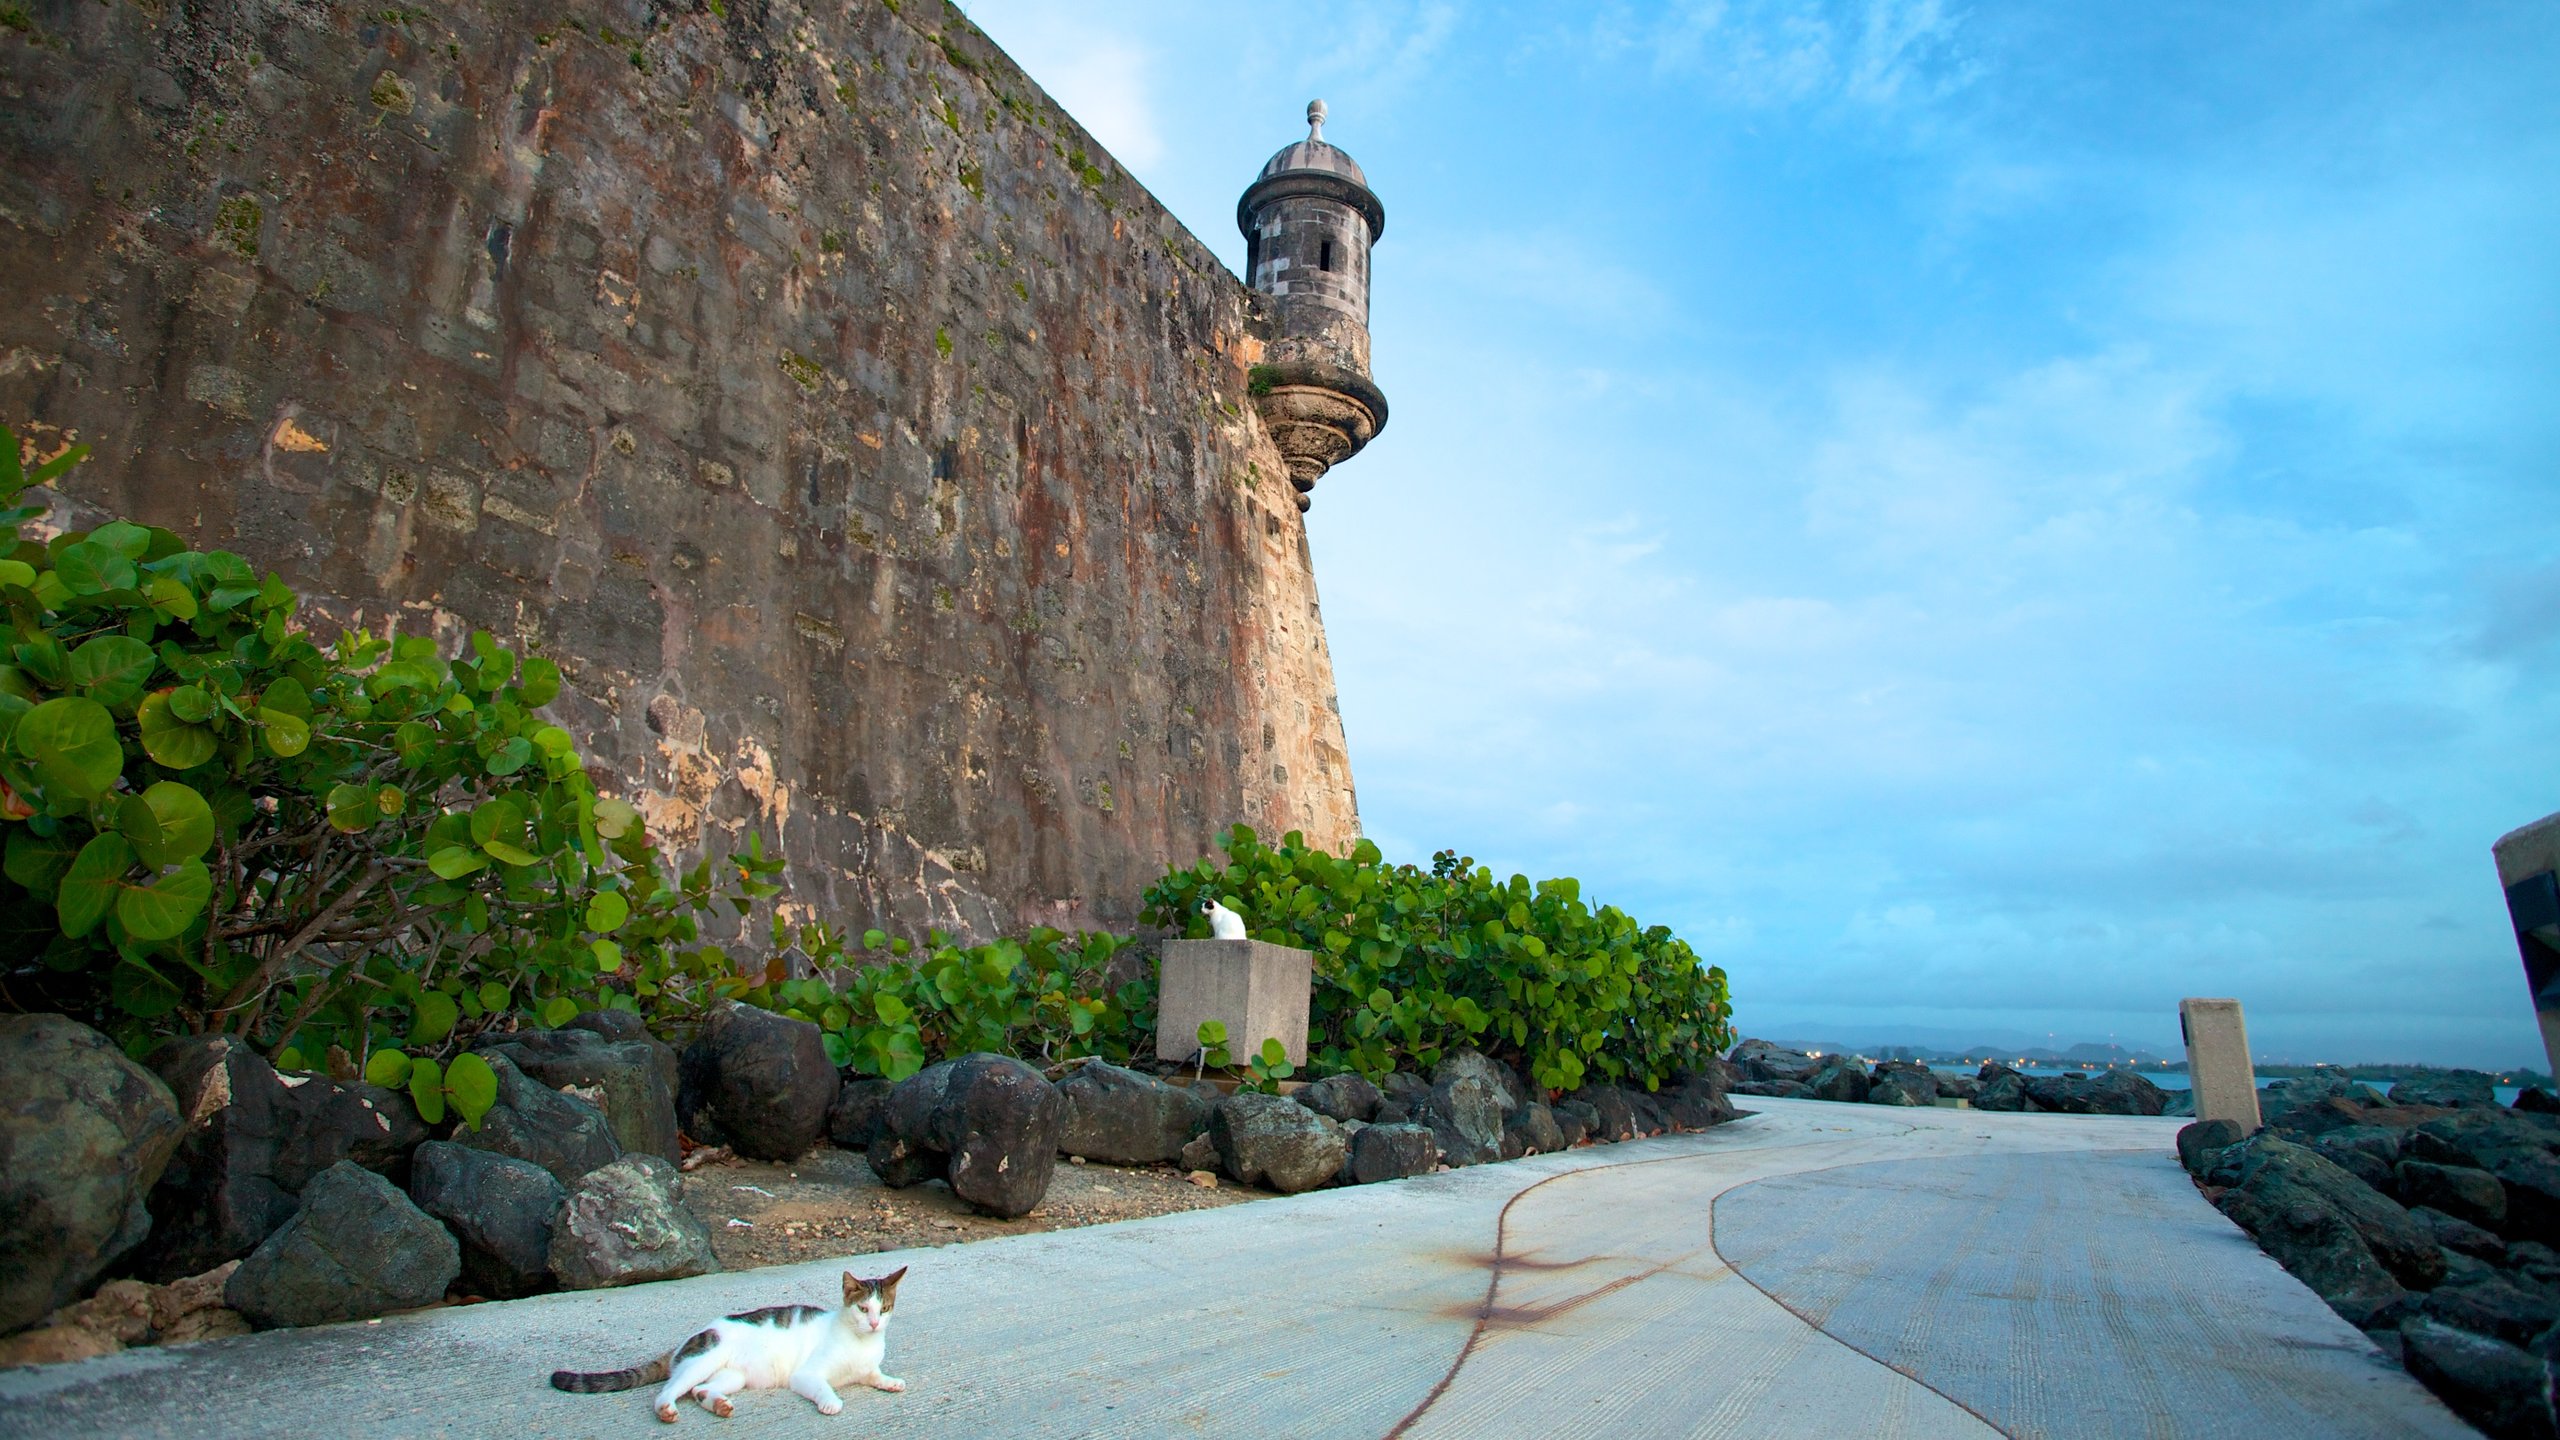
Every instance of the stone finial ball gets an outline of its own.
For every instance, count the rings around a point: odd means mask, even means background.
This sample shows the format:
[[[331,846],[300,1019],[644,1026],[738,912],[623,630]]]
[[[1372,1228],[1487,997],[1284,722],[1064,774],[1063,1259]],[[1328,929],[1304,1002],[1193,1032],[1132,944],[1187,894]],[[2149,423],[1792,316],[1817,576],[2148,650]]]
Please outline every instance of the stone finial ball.
[[[1311,129],[1311,138],[1320,138],[1321,127],[1328,117],[1328,109],[1325,102],[1320,99],[1311,100],[1307,108],[1306,116]]]

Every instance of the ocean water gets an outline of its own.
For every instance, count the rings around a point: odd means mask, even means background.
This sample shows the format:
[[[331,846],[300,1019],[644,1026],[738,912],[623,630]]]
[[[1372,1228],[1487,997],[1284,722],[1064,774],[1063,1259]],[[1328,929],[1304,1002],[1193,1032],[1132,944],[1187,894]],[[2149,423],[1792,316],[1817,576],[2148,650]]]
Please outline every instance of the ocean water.
[[[2162,1090],[2184,1090],[2192,1088],[2191,1078],[2186,1072],[2145,1069],[2135,1071]],[[2049,1075],[2098,1072],[2081,1072],[2076,1067],[2020,1066],[2021,1073],[2031,1075]],[[2511,1105],[2522,1087],[2501,1085],[2494,1087],[2495,1096],[2501,1105]],[[1941,1073],[1972,1075],[1978,1068],[1952,1065],[1935,1065],[1930,1068]],[[2361,1081],[2378,1092],[2388,1093],[2390,1081]],[[2281,1077],[2252,1076],[2261,1090]]]

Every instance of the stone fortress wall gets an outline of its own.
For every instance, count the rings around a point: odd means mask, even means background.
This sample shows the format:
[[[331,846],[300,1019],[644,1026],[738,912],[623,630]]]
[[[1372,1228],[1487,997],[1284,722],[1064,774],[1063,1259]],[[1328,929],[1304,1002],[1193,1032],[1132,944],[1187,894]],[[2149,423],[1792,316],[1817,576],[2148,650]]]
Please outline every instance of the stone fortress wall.
[[[474,626],[558,658],[570,680],[554,712],[679,854],[779,834],[798,906],[843,923],[985,936],[1028,923],[1129,925],[1144,885],[1237,820],[1340,847],[1358,834],[1354,795],[1305,535],[1286,467],[1248,393],[1268,308],[1003,55],[943,0],[573,0],[555,5],[254,0],[147,6],[34,0],[31,31],[0,36],[0,420],[98,447],[65,494],[74,521],[129,513],[281,571],[335,620],[459,640]]]

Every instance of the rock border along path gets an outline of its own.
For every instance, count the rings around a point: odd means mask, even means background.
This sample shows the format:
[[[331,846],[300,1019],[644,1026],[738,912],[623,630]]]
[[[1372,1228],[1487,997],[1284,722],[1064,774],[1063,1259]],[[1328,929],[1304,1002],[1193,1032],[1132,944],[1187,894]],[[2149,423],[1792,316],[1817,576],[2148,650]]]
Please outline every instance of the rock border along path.
[[[706,1317],[787,1301],[828,1302],[839,1270],[910,1269],[889,1343],[906,1395],[857,1394],[832,1421],[786,1391],[744,1395],[731,1422],[689,1410],[684,1421],[722,1436],[1160,1436],[1248,1433],[1273,1437],[1750,1436],[2468,1435],[2469,1431],[2192,1193],[2178,1193],[2171,1120],[1896,1110],[1762,1099],[1757,1113],[1718,1130],[1087,1229],[416,1314],[0,1374],[0,1435],[591,1436],[659,1433],[642,1393],[565,1396],[543,1385],[552,1367],[603,1368],[667,1348]],[[2003,1265],[2034,1294],[1984,1293]]]

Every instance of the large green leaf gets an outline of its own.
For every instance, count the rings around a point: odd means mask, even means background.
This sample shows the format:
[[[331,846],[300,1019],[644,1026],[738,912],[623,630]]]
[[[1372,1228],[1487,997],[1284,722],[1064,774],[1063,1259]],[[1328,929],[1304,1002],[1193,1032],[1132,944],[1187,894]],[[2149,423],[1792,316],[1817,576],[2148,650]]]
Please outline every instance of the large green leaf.
[[[524,825],[524,811],[514,800],[501,797],[486,801],[474,807],[469,816],[469,832],[474,843],[484,845],[493,839],[513,842],[521,839]]]
[[[413,1061],[408,1088],[421,1119],[430,1125],[441,1123],[445,1114],[445,1095],[442,1069],[434,1059],[418,1058]],[[458,1064],[465,1057],[457,1057]]]
[[[191,724],[200,724],[210,721],[219,708],[213,694],[199,685],[190,684],[177,687],[168,692],[167,699],[170,713],[176,720]]]
[[[591,931],[609,934],[619,929],[629,918],[629,904],[621,894],[611,891],[600,891],[590,898],[586,911],[586,926]]]
[[[133,588],[138,580],[138,573],[132,561],[108,548],[90,541],[80,541],[67,546],[54,557],[54,572],[72,595],[85,596]]]
[[[0,871],[41,900],[55,899],[59,882],[80,851],[80,843],[70,835],[58,830],[51,836],[39,836],[30,828],[21,825],[10,827],[6,848],[5,866],[0,866]]]
[[[185,771],[201,765],[212,759],[218,746],[215,734],[208,726],[182,721],[173,695],[194,687],[183,687],[177,692],[156,692],[144,697],[137,712],[141,744],[148,757],[167,769]]]
[[[314,711],[307,687],[289,676],[274,680],[259,697],[258,704],[260,709],[308,719]]]
[[[376,1051],[368,1058],[364,1073],[366,1082],[389,1089],[398,1089],[406,1084],[412,1069],[412,1062],[409,1056],[399,1050],[385,1049]]]
[[[110,996],[118,1007],[138,1019],[154,1021],[175,1008],[183,997],[178,986],[147,964],[128,956],[114,968],[110,981]]]
[[[540,708],[556,697],[561,685],[561,677],[557,664],[547,658],[536,656],[523,659],[518,687],[523,704],[531,708]]]
[[[85,691],[90,699],[111,708],[123,707],[140,695],[159,660],[150,646],[127,635],[109,635],[90,640],[72,652],[68,666],[71,683]]]
[[[438,1043],[450,1034],[459,1017],[459,1004],[454,998],[439,991],[428,991],[420,996],[406,1042],[412,1045],[430,1045]]]
[[[261,737],[269,751],[280,758],[289,758],[300,754],[309,746],[310,728],[305,718],[274,709],[261,709],[258,713]]]
[[[101,703],[82,697],[60,697],[36,706],[20,720],[11,740],[16,750],[41,768],[45,778],[82,798],[93,799],[107,792],[121,775],[125,757],[116,735],[113,717]]]
[[[640,823],[639,811],[628,802],[610,796],[596,800],[594,809],[597,834],[608,840],[620,838]]]
[[[140,561],[150,545],[150,529],[126,520],[115,520],[88,533],[87,542],[105,549],[128,560]]]
[[[429,856],[429,867],[434,874],[445,880],[457,880],[485,868],[489,862],[486,856],[458,845],[440,848]]]
[[[213,889],[208,869],[200,860],[188,860],[145,886],[123,886],[116,902],[116,916],[129,933],[142,940],[164,940],[182,934],[206,908]]]
[[[55,907],[65,934],[75,937],[86,935],[98,925],[115,906],[124,876],[136,860],[131,845],[121,836],[108,831],[95,836],[85,844],[59,882]]]
[[[215,838],[215,823],[210,805],[195,788],[176,781],[159,781],[138,795],[127,795],[119,810],[119,829],[128,837],[144,864],[156,867],[173,865],[202,856]]]
[[[485,1115],[497,1102],[498,1080],[494,1070],[483,1057],[475,1053],[466,1052],[455,1057],[446,1073],[445,1082],[455,1108],[462,1116],[467,1126],[476,1131]]]
[[[368,829],[382,818],[377,791],[373,788],[344,783],[333,786],[326,798],[326,810],[329,823],[341,832],[352,834]]]

